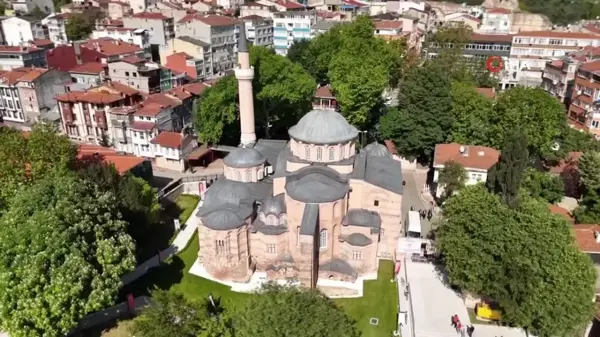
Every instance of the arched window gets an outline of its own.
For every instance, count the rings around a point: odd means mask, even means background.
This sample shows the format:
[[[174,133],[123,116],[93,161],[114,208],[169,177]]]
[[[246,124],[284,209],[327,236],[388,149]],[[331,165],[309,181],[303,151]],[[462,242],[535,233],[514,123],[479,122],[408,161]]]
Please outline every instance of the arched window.
[[[322,149],[321,147],[317,147],[317,151],[315,152],[317,152],[316,156],[317,161],[321,161],[322,159]]]
[[[253,180],[252,177],[252,172],[251,170],[247,170],[246,173],[246,182],[249,182]]]
[[[258,180],[262,180],[264,177],[264,173],[263,169],[259,167],[257,170],[257,178]]]
[[[320,250],[324,250],[327,249],[327,230],[325,229],[320,232],[319,241],[319,246]]]
[[[352,155],[352,148],[351,143],[348,143],[348,157],[351,157]]]
[[[237,181],[241,181],[241,174],[239,170],[236,170],[235,179]]]
[[[305,148],[305,156],[306,160],[310,160],[310,146],[306,145]]]
[[[335,152],[334,147],[330,147],[328,151],[329,151],[329,161],[334,161],[335,156]]]
[[[301,236],[300,235],[300,226],[298,226],[297,229],[297,246],[300,246],[300,242],[301,244],[300,240]]]

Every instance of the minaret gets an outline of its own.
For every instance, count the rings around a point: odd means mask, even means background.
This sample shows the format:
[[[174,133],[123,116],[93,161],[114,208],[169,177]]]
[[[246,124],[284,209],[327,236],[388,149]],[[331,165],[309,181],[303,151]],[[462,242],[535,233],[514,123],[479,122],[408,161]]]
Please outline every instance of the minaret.
[[[250,65],[249,49],[247,43],[245,31],[245,25],[243,22],[240,27],[238,46],[238,65],[235,70],[235,75],[238,81],[239,89],[239,103],[240,113],[241,135],[241,147],[253,147],[256,142],[254,109],[253,102],[253,94],[252,81],[254,77],[254,69]]]

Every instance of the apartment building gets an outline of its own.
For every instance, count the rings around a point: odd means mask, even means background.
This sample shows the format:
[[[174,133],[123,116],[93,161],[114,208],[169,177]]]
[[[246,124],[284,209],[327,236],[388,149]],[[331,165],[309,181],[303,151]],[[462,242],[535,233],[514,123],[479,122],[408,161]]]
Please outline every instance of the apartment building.
[[[512,20],[513,18],[511,10],[504,8],[491,8],[485,11],[484,11],[479,29],[475,30],[479,33],[488,34],[508,34],[511,32]]]
[[[260,16],[256,15],[252,15],[241,18],[244,23],[247,38],[253,45],[258,46],[262,46],[269,47],[273,45],[273,21],[269,18],[264,18]]]
[[[138,13],[145,12],[149,6],[150,7],[154,6],[157,2],[157,0],[127,0],[128,3],[133,13]]]
[[[99,30],[94,30],[92,33],[92,38],[97,39],[110,38],[114,40],[120,40],[132,44],[136,45],[143,49],[149,50],[150,46],[150,33],[147,29],[137,28],[112,27]]]
[[[130,56],[108,63],[108,75],[112,82],[117,82],[128,86],[144,93],[151,93],[160,92],[164,86],[161,86],[161,68],[158,64],[150,62],[137,56]],[[168,85],[167,90],[171,89]]]
[[[66,32],[66,25],[69,19],[73,15],[70,13],[60,13],[48,17],[42,20],[42,23],[47,26],[48,30],[48,37],[53,43],[57,44],[64,44],[68,43],[68,38]]]
[[[312,39],[311,28],[317,21],[317,13],[314,11],[288,11],[284,12],[274,13],[273,23],[274,27],[274,31],[273,35],[275,52],[280,55],[287,55],[288,50],[295,41],[305,39]]]
[[[600,92],[600,60],[593,60],[580,65],[579,69],[577,70],[571,95],[571,102],[568,112],[569,121],[572,126],[585,130],[594,135],[598,139],[600,139],[600,110],[599,106]]]
[[[47,65],[45,54],[46,54],[46,50],[38,48],[31,44],[24,46],[0,46],[0,70],[9,70],[22,67],[46,67]]]
[[[5,19],[1,21],[2,26],[2,30],[4,33],[4,40],[7,45],[12,46],[19,46],[28,44],[30,41],[37,40],[46,39],[46,35],[41,20],[33,17],[25,16],[20,17],[13,17]]]
[[[162,131],[158,136],[151,140],[155,157],[155,164],[159,167],[175,171],[183,172],[187,169],[186,164],[186,158],[197,146],[197,142],[195,138],[184,133],[166,131]]]
[[[142,100],[142,97],[137,90],[128,87],[118,83],[104,84],[104,85],[84,91],[71,91],[56,97],[58,102],[62,128],[69,138],[74,141],[98,144],[104,135],[107,136],[114,145],[118,140],[114,138],[114,126],[107,121],[107,114],[110,109],[118,107],[132,106]]]
[[[288,0],[258,0],[257,3],[272,7],[278,12],[293,11],[303,11],[306,9],[305,5],[294,1]],[[308,0],[303,2],[308,3]]]
[[[413,9],[417,10],[422,12],[430,10],[430,7],[425,0],[416,0],[406,1],[386,1],[386,12],[405,13]]]
[[[34,9],[38,8],[44,13],[49,14],[55,12],[55,8],[54,4],[52,0],[13,0],[10,2],[13,10],[21,14],[30,14]]]
[[[21,129],[27,130],[35,123],[46,119],[46,115],[56,107],[55,94],[64,92],[62,84],[66,83],[70,81],[70,74],[55,69],[23,67],[5,73],[0,76],[0,108],[2,119]]]
[[[107,65],[99,62],[88,62],[77,66],[69,70],[69,72],[74,83],[81,84],[86,89],[98,86],[105,81],[106,77]]]
[[[151,32],[149,42],[152,45],[157,45],[161,51],[167,49],[167,42],[175,37],[175,29],[174,20],[172,17],[168,17],[161,13],[151,12],[140,12],[123,18],[123,22],[124,28],[142,29]]]
[[[201,67],[202,71],[196,73],[197,76],[202,77],[206,75],[212,75],[212,49],[210,44],[199,39],[188,36],[179,36],[168,42],[168,48],[165,53],[161,55],[161,64],[166,65],[168,64],[168,58],[173,55],[179,53],[184,53],[202,63]],[[182,72],[187,71],[182,69]]]
[[[547,62],[561,58],[583,47],[589,46],[600,47],[600,36],[586,33],[574,32],[544,31],[536,31],[534,32],[521,32],[513,35],[509,61],[506,67],[512,81],[515,81],[522,85],[531,86],[540,86],[542,82],[542,74]]]
[[[199,80],[211,75],[210,71],[210,67],[204,68],[204,64],[205,64],[203,59],[196,58],[184,52],[180,52],[167,56],[165,67],[176,73],[180,73],[184,74],[189,77],[193,80]]]
[[[178,22],[177,31],[177,36],[188,36],[210,44],[211,48],[212,64],[212,74],[219,74],[232,69],[237,62],[237,43],[239,32],[239,21],[230,17],[209,14],[205,15],[197,13],[193,13],[186,16]]]
[[[240,8],[240,17],[242,18],[256,15],[265,18],[273,18],[273,13],[277,11],[276,6],[262,4],[254,2],[248,2],[241,5]]]
[[[567,56],[563,57],[559,59],[547,62],[542,75],[542,83],[541,87],[561,101],[570,105],[570,97],[572,92],[575,77],[580,65],[586,62],[600,58],[600,47],[594,47],[588,46],[576,52],[571,53]]]
[[[149,56],[145,50],[136,45],[119,40],[115,40],[110,38],[89,39],[83,43],[79,42],[75,42],[69,45],[62,45],[48,51],[47,56],[48,66],[62,70],[68,71],[79,65],[89,62],[99,62],[104,64],[130,56],[137,56],[143,58],[148,58]]]

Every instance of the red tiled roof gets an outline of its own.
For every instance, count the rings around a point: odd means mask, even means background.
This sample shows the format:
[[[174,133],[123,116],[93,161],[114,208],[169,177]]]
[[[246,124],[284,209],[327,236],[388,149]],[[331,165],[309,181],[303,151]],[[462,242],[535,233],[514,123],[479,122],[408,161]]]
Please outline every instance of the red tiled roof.
[[[120,61],[132,64],[136,64],[144,62],[146,62],[146,60],[137,56],[133,55],[132,56],[128,56],[121,59],[120,60]]]
[[[18,82],[30,82],[34,81],[39,77],[48,71],[50,69],[44,68],[30,68],[30,70],[26,72],[23,76],[18,79]]]
[[[120,40],[116,40],[109,38],[103,38],[99,39],[95,39],[87,40],[84,44],[80,45],[85,48],[95,50],[107,56],[113,56],[127,54],[131,54],[143,51],[144,50],[134,44],[131,44]]]
[[[132,130],[143,131],[149,131],[155,128],[156,127],[156,123],[143,121],[136,121],[132,123],[130,127]]]
[[[324,98],[335,98],[335,97],[331,91],[330,87],[327,85],[326,85],[319,87],[316,91],[313,97]]]
[[[84,102],[96,104],[109,104],[124,99],[124,97],[116,94],[112,94],[107,91],[72,91],[64,94],[59,95],[55,96],[57,101],[66,102]]]
[[[579,248],[582,252],[592,253],[596,253],[600,252],[600,243],[596,242],[595,233],[600,231],[600,225],[592,224],[579,224],[573,226],[575,234],[575,239],[577,244]]]
[[[491,8],[487,10],[487,13],[496,14],[510,14],[513,12],[509,9],[503,8]]]
[[[249,21],[264,20],[265,18],[261,16],[257,15],[249,15],[247,16],[239,18],[245,21]]]
[[[30,53],[36,51],[42,50],[42,49],[32,46],[24,47],[26,46],[12,46],[0,45],[0,53],[8,53],[15,54],[13,53],[25,54]]]
[[[476,91],[485,96],[491,99],[494,99],[496,96],[496,92],[494,88],[476,88]]]
[[[384,143],[389,151],[394,155],[398,155],[398,152],[396,147],[392,140],[384,140]]]
[[[239,22],[235,19],[230,17],[211,14],[207,15],[198,13],[191,13],[193,14],[188,14],[178,21],[178,23],[184,23],[194,21],[199,21],[204,23],[210,26],[229,26],[237,24]]]
[[[94,145],[83,144],[79,145],[78,156],[81,159],[97,156],[102,159],[105,163],[114,165],[115,169],[121,174],[124,174],[128,172],[145,161],[145,158],[128,155],[121,155],[112,149]]]
[[[559,174],[563,173],[567,168],[577,168],[579,160],[583,154],[583,152],[569,152],[566,159],[560,161],[557,165],[550,168],[550,172],[552,173]]]
[[[600,71],[600,60],[595,60],[584,63],[580,66],[579,70],[583,71],[592,72],[596,71]]]
[[[36,68],[20,67],[4,73],[0,75],[0,83],[8,84],[9,85],[13,85],[19,82],[29,82],[34,81],[43,74],[50,70],[46,68]]]
[[[301,4],[293,1],[287,0],[279,0],[275,1],[272,1],[275,3],[286,8],[287,9],[299,9],[304,8],[306,7]]]
[[[180,148],[183,142],[184,138],[182,134],[176,132],[166,131],[162,131],[158,136],[151,140],[151,144],[157,144],[167,148],[176,148],[174,149]]]
[[[597,27],[593,24],[591,23],[584,26],[584,28],[588,30],[594,34],[600,34],[600,28]]]
[[[375,29],[381,30],[398,29],[402,29],[403,23],[402,21],[386,20],[380,20],[374,22],[375,26]]]
[[[183,101],[184,100],[192,97],[192,94],[186,91],[185,91],[183,87],[177,87],[168,91],[169,94],[176,97],[181,100]]]
[[[516,36],[523,37],[537,37],[560,38],[585,39],[596,39],[600,40],[600,36],[588,33],[576,32],[549,31],[523,31],[525,32],[520,32],[514,35]]]
[[[71,73],[97,74],[98,74],[105,71],[105,69],[106,65],[99,62],[88,62],[77,66],[69,71]]]
[[[498,162],[500,152],[492,148],[481,146],[475,146],[463,145],[455,143],[451,143],[449,144],[438,144],[435,146],[434,161],[434,166],[439,165],[443,165],[448,162],[451,161],[457,162],[467,169],[471,168],[476,169],[487,170]],[[460,153],[460,148],[464,146],[466,155]]]
[[[554,214],[561,216],[567,220],[568,221],[572,223],[574,222],[574,220],[569,211],[555,204],[548,204],[548,207],[551,213]]]
[[[60,14],[55,14],[55,15],[48,18],[49,19],[63,20],[67,20],[73,16],[73,13],[58,13]]]
[[[145,102],[157,103],[166,107],[175,107],[181,105],[182,102],[176,98],[171,96],[164,93],[157,93],[149,96],[148,97]]]
[[[131,15],[131,17],[144,19],[161,20],[166,20],[171,19],[161,13],[155,12],[141,12]]]
[[[135,116],[139,116],[154,117],[158,115],[165,107],[165,106],[158,103],[148,102],[144,101],[146,102],[141,103],[137,110],[134,114]]]
[[[256,7],[269,7],[269,6],[254,2],[248,2],[245,4],[241,6]]]
[[[32,43],[37,47],[47,46],[55,44],[50,40],[48,39],[37,39],[32,41]]]
[[[106,84],[102,86],[111,89],[113,89],[120,92],[124,95],[131,96],[139,93],[141,92],[131,87],[118,82],[113,82],[110,84]]]
[[[195,83],[190,83],[183,86],[184,89],[189,92],[193,94],[198,96],[202,94],[209,86],[203,83],[197,82],[193,82]]]

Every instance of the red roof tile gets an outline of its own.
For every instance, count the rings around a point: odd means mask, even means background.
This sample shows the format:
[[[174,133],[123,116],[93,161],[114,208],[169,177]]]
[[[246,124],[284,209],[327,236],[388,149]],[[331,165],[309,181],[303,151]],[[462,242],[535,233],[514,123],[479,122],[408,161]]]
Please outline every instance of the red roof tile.
[[[166,106],[162,105],[158,103],[148,102],[146,101],[141,104],[140,105],[134,115],[137,116],[156,117]]]
[[[156,12],[141,12],[139,13],[134,14],[130,17],[145,19],[160,20],[165,20],[172,19],[160,13]]]
[[[176,98],[171,96],[164,93],[158,93],[148,96],[148,97],[145,102],[157,103],[166,107],[174,107],[178,106],[182,104],[182,102]]]
[[[487,10],[487,13],[496,14],[510,14],[513,12],[509,9],[503,8],[491,8]]]
[[[476,91],[485,96],[491,99],[495,99],[496,95],[496,92],[494,88],[476,88]]]
[[[395,29],[397,30],[402,29],[403,23],[402,21],[386,20],[380,20],[374,22],[375,26],[375,29],[380,30],[386,30]]]
[[[579,248],[582,252],[592,253],[596,253],[600,252],[600,243],[596,242],[595,232],[600,232],[600,225],[592,224],[579,224],[573,226],[575,234],[575,239],[577,244]]]
[[[278,0],[273,2],[275,3],[286,8],[287,9],[298,9],[305,8],[305,6],[299,3],[293,1],[287,0]]]
[[[577,168],[579,160],[583,154],[583,152],[569,152],[566,159],[560,161],[557,165],[550,168],[550,172],[557,174],[561,174],[562,173],[568,168]]]
[[[505,42],[509,43],[512,42],[513,35],[507,34],[483,34],[473,33],[471,36],[470,40],[472,41],[485,42]]]
[[[120,60],[120,61],[132,64],[138,64],[144,62],[146,62],[146,60],[137,56],[133,55],[132,56],[128,56],[121,59]]]
[[[10,46],[0,45],[0,53],[13,54],[17,53],[20,54],[25,54],[33,52],[43,50],[34,46],[27,46],[29,47],[23,46]]]
[[[551,213],[554,214],[558,215],[564,218],[568,221],[572,223],[574,222],[574,220],[569,211],[555,204],[548,204],[548,207]]]
[[[189,92],[193,94],[198,96],[202,94],[209,86],[203,83],[197,82],[193,82],[195,83],[190,83],[183,86],[184,89]]]
[[[94,145],[83,144],[79,146],[78,153],[78,158],[83,159],[93,157],[98,157],[106,163],[114,165],[115,169],[121,174],[124,174],[128,172],[145,161],[145,158],[128,155],[121,155],[112,149]]]
[[[583,27],[591,32],[591,33],[596,34],[600,34],[600,28],[595,26],[594,24],[588,24]]]
[[[335,98],[329,86],[327,85],[326,85],[319,87],[316,91],[313,97],[324,98]]]
[[[600,60],[595,60],[584,63],[580,66],[579,70],[583,71],[592,72],[596,71],[600,71]]]
[[[47,39],[37,39],[32,41],[32,43],[37,47],[44,47],[52,45],[54,45],[54,44],[51,40]]]
[[[99,62],[88,62],[77,66],[69,71],[71,73],[96,74],[98,74],[105,71],[106,64],[103,64]]]
[[[31,68],[23,67],[21,68],[17,68],[10,71],[4,73],[0,75],[0,83],[8,84],[9,85],[13,85],[21,81],[25,82],[29,82],[34,81],[43,74],[49,70],[46,68]]]
[[[129,86],[122,84],[118,82],[111,82],[113,83],[103,85],[103,88],[104,87],[115,90],[120,92],[124,95],[131,96],[139,93],[141,92]]]
[[[398,155],[398,152],[396,147],[392,140],[384,140],[384,143],[389,151],[394,155]]]
[[[100,39],[95,39],[87,40],[84,44],[80,45],[85,48],[95,50],[107,56],[113,56],[120,55],[131,54],[138,53],[144,50],[134,44],[132,44],[119,40],[108,38],[102,38]]]
[[[231,26],[236,24],[239,22],[235,19],[230,17],[210,14],[209,15],[197,13],[192,13],[194,14],[189,14],[184,17],[177,22],[182,23],[194,21],[199,21],[204,23],[210,26]]]
[[[116,94],[112,94],[106,91],[96,91],[92,92],[80,91],[72,91],[67,93],[55,96],[57,101],[66,102],[84,102],[96,104],[108,104],[119,101],[124,99],[124,97]]]
[[[162,131],[158,136],[151,140],[151,144],[157,144],[167,148],[173,148],[177,149],[180,148],[183,142],[184,138],[182,134],[176,132],[166,131]]]
[[[265,18],[261,16],[257,15],[249,15],[247,16],[239,18],[245,21],[251,21],[264,20]]]
[[[455,143],[448,144],[438,144],[435,146],[434,161],[434,166],[443,165],[448,162],[451,161],[457,162],[467,169],[471,168],[476,169],[487,170],[498,162],[500,152],[492,148],[481,146],[475,146],[463,145]],[[461,154],[460,149],[464,146],[465,150],[465,154]]]
[[[149,131],[155,128],[156,127],[156,123],[143,121],[135,121],[135,122],[131,124],[130,128],[133,130],[142,131]]]

